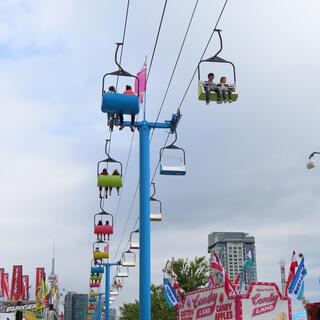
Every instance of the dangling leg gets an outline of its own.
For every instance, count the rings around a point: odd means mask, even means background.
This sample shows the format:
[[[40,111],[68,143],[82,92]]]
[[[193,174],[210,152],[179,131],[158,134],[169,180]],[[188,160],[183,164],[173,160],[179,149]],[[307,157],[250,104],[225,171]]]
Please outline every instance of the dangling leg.
[[[224,102],[228,101],[227,100],[227,94],[226,90],[222,90],[221,93],[222,91],[222,97]]]
[[[222,99],[220,98],[222,98],[221,89],[220,87],[215,87],[214,90],[216,92],[217,96],[217,103],[222,103]]]
[[[117,188],[117,193],[119,197],[120,195],[120,188]]]
[[[124,119],[124,117],[122,113],[120,113],[119,116],[120,121],[120,125],[119,130],[122,130],[124,127],[123,123]]]
[[[205,91],[206,102],[207,106],[210,102],[210,95],[211,89],[207,86],[203,86]]]
[[[102,187],[99,187],[99,197],[102,198]]]
[[[131,114],[131,123],[130,128],[133,133],[134,129],[135,115],[133,114]]]
[[[232,92],[231,88],[228,88],[228,92],[229,98],[228,102],[231,103],[232,101]]]

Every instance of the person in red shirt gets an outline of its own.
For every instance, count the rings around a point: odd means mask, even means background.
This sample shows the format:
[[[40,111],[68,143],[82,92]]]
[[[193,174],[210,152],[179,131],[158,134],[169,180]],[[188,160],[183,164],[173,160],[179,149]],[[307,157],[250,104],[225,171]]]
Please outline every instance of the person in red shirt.
[[[137,94],[131,89],[133,88],[129,85],[126,85],[126,90],[122,93],[125,94],[132,95]],[[135,115],[133,114],[131,114],[131,123],[130,128],[132,132],[134,131],[134,127]],[[119,130],[122,130],[124,127],[123,123],[124,119],[123,114],[119,114],[120,121],[120,125]]]

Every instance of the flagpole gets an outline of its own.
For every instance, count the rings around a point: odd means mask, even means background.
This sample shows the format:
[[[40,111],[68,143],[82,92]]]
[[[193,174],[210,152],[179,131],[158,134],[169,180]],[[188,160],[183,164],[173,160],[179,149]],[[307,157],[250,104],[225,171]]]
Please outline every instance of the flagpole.
[[[146,121],[146,93],[147,91],[145,86],[144,98],[144,102],[143,100],[144,104],[144,112],[143,121]],[[145,61],[144,65],[146,69],[147,67],[147,54],[145,57]],[[147,80],[145,81],[147,82]],[[147,85],[147,83],[145,84]],[[141,94],[143,94],[142,92]]]

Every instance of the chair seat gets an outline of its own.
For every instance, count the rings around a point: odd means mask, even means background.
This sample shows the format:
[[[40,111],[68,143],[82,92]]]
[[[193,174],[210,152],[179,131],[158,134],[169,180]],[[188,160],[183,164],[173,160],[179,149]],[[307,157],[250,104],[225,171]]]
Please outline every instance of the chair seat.
[[[100,286],[100,282],[95,282],[97,283],[90,283],[90,287],[95,288],[101,287]]]
[[[113,226],[109,225],[96,225],[94,228],[94,234],[113,234]]]
[[[150,220],[153,221],[162,221],[162,213],[151,213],[150,216]]]
[[[130,242],[130,249],[139,249],[139,247],[140,247],[138,242]]]
[[[201,81],[199,81],[198,86],[198,99],[201,101],[206,101],[206,94],[203,85]],[[238,97],[238,92],[237,94],[236,89],[235,87],[231,87],[232,90],[231,98],[232,102],[233,102],[237,101]],[[217,100],[217,96],[216,92],[212,91],[210,93],[210,101],[216,102]]]
[[[160,174],[163,175],[185,175],[186,173],[186,167],[184,165],[180,166],[172,166],[161,164],[160,165]]]
[[[122,277],[120,278],[127,277],[128,277],[128,273],[126,272],[118,272],[117,275],[117,277]]]
[[[139,113],[139,99],[137,95],[132,95],[107,92],[103,94],[102,99],[102,104],[101,108],[102,112],[106,113],[121,114],[126,114],[130,115],[133,114],[135,115]]]
[[[133,261],[122,261],[121,265],[127,267],[134,267],[135,266],[135,262]]]
[[[106,188],[110,187],[111,188],[121,188],[122,186],[122,176],[114,175],[105,175],[99,174],[98,177],[98,181],[97,183],[98,187],[102,187]]]
[[[100,259],[108,259],[109,257],[109,253],[107,252],[94,252],[93,257],[95,260]]]
[[[91,273],[104,273],[104,268],[102,267],[91,267]]]

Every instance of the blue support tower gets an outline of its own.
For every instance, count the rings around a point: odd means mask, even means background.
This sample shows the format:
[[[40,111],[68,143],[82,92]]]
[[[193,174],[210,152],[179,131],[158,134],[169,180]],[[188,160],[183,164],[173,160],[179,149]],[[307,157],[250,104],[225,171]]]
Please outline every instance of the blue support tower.
[[[98,317],[97,315],[97,320],[102,320],[102,295],[104,294],[100,293],[99,292],[98,300],[97,313]]]
[[[140,155],[140,186],[139,190],[140,194],[140,226],[139,230],[140,234],[140,267],[139,274],[140,284],[139,288],[140,308],[140,319],[151,319],[151,303],[150,288],[151,284],[150,259],[150,144],[149,140],[150,134],[150,128],[144,120],[139,127]]]
[[[109,319],[110,311],[110,267],[113,266],[119,266],[120,262],[116,263],[106,263],[102,264],[105,266],[105,319]],[[102,303],[101,305],[101,313],[99,309],[99,312],[100,316],[101,318],[102,313]]]
[[[140,202],[140,226],[139,230],[140,238],[140,259],[139,282],[139,302],[140,306],[139,311],[139,316],[140,320],[151,320],[151,294],[150,290],[151,286],[151,259],[150,244],[151,240],[150,229],[150,152],[150,129],[154,128],[163,129],[169,129],[174,132],[176,123],[176,115],[173,115],[172,120],[164,122],[149,122],[145,121],[137,122],[135,124],[139,131],[139,136],[140,148],[139,152],[140,162],[139,166],[140,170],[139,176],[140,180],[139,190]],[[125,121],[124,126],[131,126],[130,122]]]

